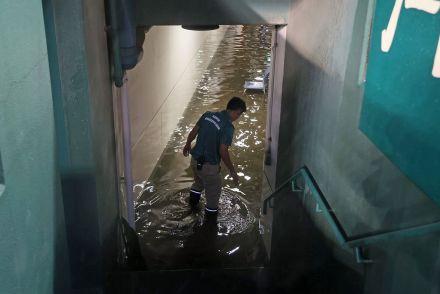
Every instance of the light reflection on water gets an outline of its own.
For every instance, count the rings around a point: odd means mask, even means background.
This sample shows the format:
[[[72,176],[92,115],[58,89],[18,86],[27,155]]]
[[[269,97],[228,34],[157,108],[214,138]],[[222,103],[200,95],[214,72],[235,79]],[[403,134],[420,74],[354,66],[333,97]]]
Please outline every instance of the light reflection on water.
[[[244,92],[243,85],[245,80],[253,80],[259,78],[270,63],[271,28],[266,26],[235,26],[228,29],[223,40],[213,57],[209,54],[212,44],[206,43],[198,53],[199,59],[212,57],[211,65],[206,69],[188,106],[151,176],[148,180],[135,185],[135,192],[137,196],[136,211],[136,225],[140,240],[142,250],[148,264],[152,267],[164,267],[169,268],[207,266],[242,266],[261,265],[265,259],[264,251],[258,229],[258,218],[262,176],[266,114],[266,96],[261,92]],[[234,187],[226,169],[222,165],[223,188],[220,200],[218,222],[214,229],[203,223],[203,209],[205,202],[203,197],[199,205],[201,209],[193,213],[188,206],[188,192],[193,180],[192,173],[189,167],[189,159],[181,154],[187,135],[201,115],[206,111],[219,111],[224,109],[231,96],[241,96],[246,101],[248,110],[235,124],[234,142],[230,149],[232,160],[236,167],[240,180],[239,187]]]

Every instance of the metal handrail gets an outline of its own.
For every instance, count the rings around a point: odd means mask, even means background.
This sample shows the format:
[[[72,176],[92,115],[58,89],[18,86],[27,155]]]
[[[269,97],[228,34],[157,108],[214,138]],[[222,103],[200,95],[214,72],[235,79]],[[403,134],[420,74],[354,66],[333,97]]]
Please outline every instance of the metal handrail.
[[[383,230],[383,231],[357,235],[349,237],[342,226],[333,210],[323,194],[308,168],[305,166],[300,169],[290,178],[281,184],[278,189],[263,201],[263,214],[267,214],[267,210],[268,206],[273,208],[272,200],[278,196],[278,193],[290,183],[293,192],[300,192],[304,193],[306,186],[310,191],[312,196],[317,203],[316,212],[322,212],[327,222],[330,226],[338,242],[344,247],[353,248],[357,263],[371,263],[372,261],[363,257],[362,252],[362,246],[371,244],[387,240],[419,236],[427,234],[440,232],[440,221],[428,224],[418,225],[406,228],[391,230]],[[297,186],[297,181],[301,176],[305,182],[305,186],[301,188]]]
[[[267,207],[273,208],[271,204],[271,200],[275,198],[280,191],[287,185],[291,183],[297,176],[296,173],[294,176],[285,181],[273,192],[272,192],[270,196],[266,198],[263,202],[263,214],[267,214]]]

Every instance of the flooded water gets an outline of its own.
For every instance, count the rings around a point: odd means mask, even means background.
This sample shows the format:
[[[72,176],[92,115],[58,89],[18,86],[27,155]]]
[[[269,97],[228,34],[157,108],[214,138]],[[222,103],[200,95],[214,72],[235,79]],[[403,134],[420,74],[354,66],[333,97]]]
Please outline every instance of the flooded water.
[[[265,263],[266,257],[259,231],[259,219],[264,149],[267,95],[261,91],[244,92],[244,80],[259,80],[270,63],[271,26],[232,26],[227,29],[225,36],[204,73],[192,98],[150,178],[135,185],[136,205],[136,226],[144,256],[148,267],[154,268],[237,267],[261,266]],[[230,150],[232,160],[240,177],[239,187],[234,187],[232,181],[228,176],[227,168],[222,165],[223,187],[219,205],[218,225],[204,224],[204,197],[199,205],[200,211],[193,212],[188,205],[189,188],[193,181],[192,171],[189,167],[190,158],[182,156],[182,150],[189,132],[202,114],[206,111],[217,111],[225,109],[227,102],[233,96],[241,96],[246,102],[248,109],[235,124],[234,140]],[[203,53],[211,49],[212,44],[205,42],[200,49],[198,58],[211,58]]]

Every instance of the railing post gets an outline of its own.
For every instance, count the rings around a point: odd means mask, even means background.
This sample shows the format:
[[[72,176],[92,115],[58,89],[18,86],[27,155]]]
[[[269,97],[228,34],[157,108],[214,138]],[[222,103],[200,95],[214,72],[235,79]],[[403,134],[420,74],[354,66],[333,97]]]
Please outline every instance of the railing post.
[[[358,246],[353,249],[355,254],[356,262],[360,264],[366,264],[373,263],[373,260],[365,258],[362,251],[362,247]]]

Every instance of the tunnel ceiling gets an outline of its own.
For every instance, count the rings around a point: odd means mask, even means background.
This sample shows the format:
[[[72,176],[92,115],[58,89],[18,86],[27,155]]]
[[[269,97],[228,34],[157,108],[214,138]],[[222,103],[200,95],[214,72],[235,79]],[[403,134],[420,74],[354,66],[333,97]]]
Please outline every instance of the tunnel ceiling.
[[[216,24],[223,25],[250,24],[285,24],[287,23],[290,0],[189,0],[185,1],[179,0],[156,1],[146,0],[136,0],[136,19],[138,25],[212,25]]]

